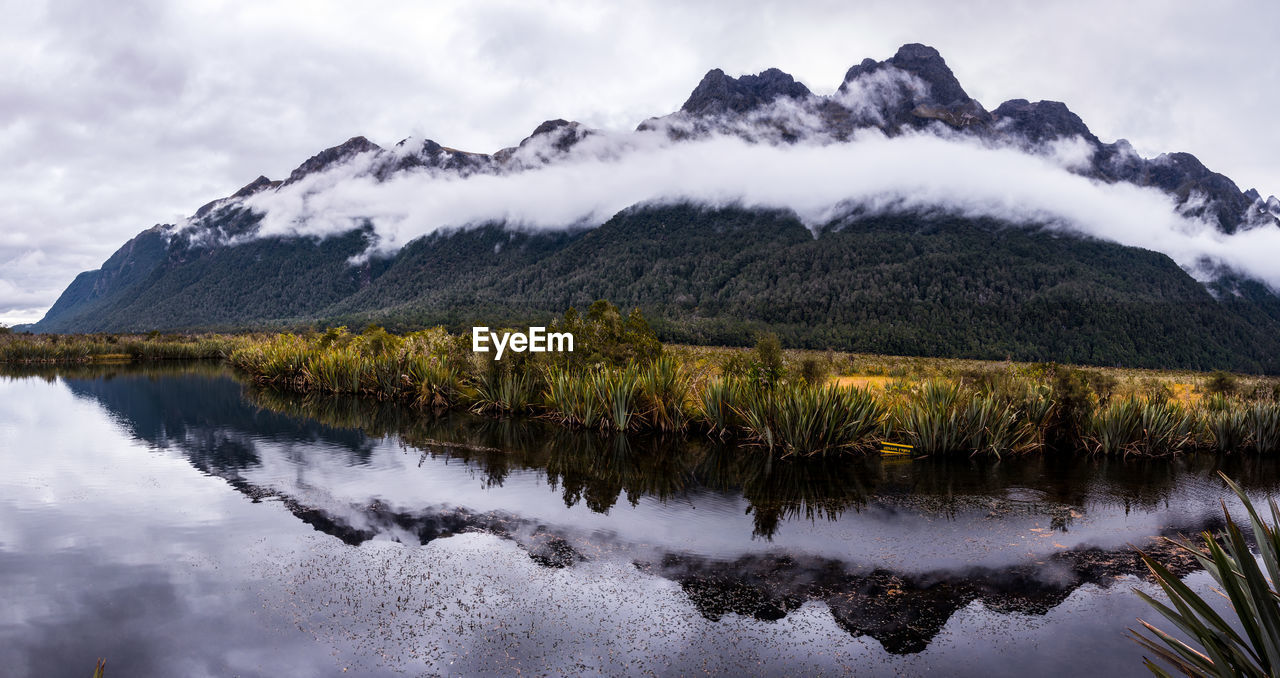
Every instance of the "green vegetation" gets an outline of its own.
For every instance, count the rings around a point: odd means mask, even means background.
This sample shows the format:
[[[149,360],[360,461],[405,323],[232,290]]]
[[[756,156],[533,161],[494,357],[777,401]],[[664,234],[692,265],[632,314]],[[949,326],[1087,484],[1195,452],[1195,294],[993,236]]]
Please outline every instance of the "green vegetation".
[[[775,333],[786,346],[889,353],[1154,368],[1176,368],[1280,374],[1280,299],[1253,281],[1235,281],[1212,294],[1162,254],[1020,225],[945,216],[895,215],[870,216],[824,225],[814,233],[788,212],[670,205],[625,210],[594,230],[522,233],[491,225],[437,234],[410,243],[392,259],[348,264],[369,245],[363,230],[322,240],[266,238],[216,248],[178,237],[167,243],[157,232],[142,233],[97,271],[81,274],[37,328],[44,331],[131,331],[150,328],[220,330],[268,327],[302,332],[326,326],[362,327],[373,322],[400,332],[441,324],[458,333],[473,325],[529,325],[571,306],[584,309],[598,297],[643,310],[662,341],[751,347],[762,333]],[[229,234],[246,233],[255,227],[253,214],[233,211],[212,225]]]
[[[964,389],[958,384],[931,380],[920,386],[908,401],[898,404],[895,420],[895,429],[901,431],[919,454],[944,454],[957,452],[974,454],[989,453],[996,456],[1029,450],[1032,442],[1039,439],[1038,431],[1046,420],[1053,401],[1046,394],[1036,391],[1023,403],[990,391]]]
[[[770,449],[778,449],[789,455],[821,455],[841,451],[870,448],[882,435],[886,417],[885,406],[864,389],[850,389],[833,386],[812,385],[801,380],[769,388],[759,388],[753,384],[742,387],[735,411],[742,420],[744,430],[751,440]]]
[[[1157,456],[1179,452],[1194,446],[1198,422],[1195,416],[1178,404],[1164,401],[1145,401],[1138,399],[1113,400],[1093,410],[1089,415],[1086,426],[1086,443],[1092,451],[1107,454],[1137,454]]]
[[[1214,580],[1219,591],[1229,601],[1233,619],[1225,618],[1165,567],[1146,554],[1141,557],[1173,607],[1167,605],[1140,591],[1138,595],[1183,633],[1200,645],[1198,649],[1141,619],[1143,631],[1130,630],[1132,637],[1157,658],[1184,675],[1226,678],[1240,676],[1263,678],[1276,675],[1280,668],[1280,596],[1275,588],[1280,579],[1280,511],[1273,499],[1269,501],[1271,523],[1264,521],[1241,488],[1221,475],[1245,505],[1259,557],[1254,556],[1243,532],[1225,509],[1226,531],[1221,540],[1208,531],[1202,533],[1203,548],[1187,543],[1179,544]],[[1147,657],[1145,664],[1156,676],[1170,676],[1169,672]]]
[[[249,338],[213,335],[150,335],[146,336],[101,334],[95,335],[38,335],[3,333],[0,337],[0,363],[34,364],[39,363],[74,363],[109,360],[182,360],[227,358],[233,350],[249,342]]]

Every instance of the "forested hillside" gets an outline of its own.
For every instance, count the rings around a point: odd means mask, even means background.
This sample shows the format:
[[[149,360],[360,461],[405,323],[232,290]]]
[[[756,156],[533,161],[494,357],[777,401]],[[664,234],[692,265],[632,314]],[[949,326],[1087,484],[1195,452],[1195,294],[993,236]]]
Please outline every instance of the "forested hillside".
[[[393,259],[348,264],[365,246],[361,232],[323,240],[266,238],[233,247],[208,248],[177,242],[151,275],[65,319],[43,323],[50,330],[226,329],[380,323],[396,329],[441,323],[455,327],[530,323],[600,298],[642,309],[667,341],[748,345],[760,331],[776,331],[788,345],[892,353],[1074,362],[1087,364],[1280,371],[1280,303],[1261,286],[1240,281],[1219,300],[1162,254],[1040,229],[955,217],[907,215],[867,217],[832,223],[815,234],[786,212],[678,205],[630,209],[591,231],[540,233],[512,231],[493,225],[431,236],[407,246]]]

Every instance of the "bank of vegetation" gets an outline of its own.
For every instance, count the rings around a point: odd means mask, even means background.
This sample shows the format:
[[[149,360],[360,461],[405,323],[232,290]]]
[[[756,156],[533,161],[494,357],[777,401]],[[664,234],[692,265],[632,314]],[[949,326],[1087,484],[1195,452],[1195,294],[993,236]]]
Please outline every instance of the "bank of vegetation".
[[[753,351],[663,348],[638,312],[625,316],[603,301],[581,315],[572,310],[553,324],[552,331],[573,332],[581,349],[572,353],[507,353],[501,361],[470,351],[469,338],[435,329],[396,336],[374,326],[359,334],[338,328],[308,335],[283,334],[250,342],[230,353],[230,362],[260,383],[299,393],[348,394],[409,403],[431,412],[459,408],[494,416],[538,416],[571,428],[613,433],[643,432],[732,438],[782,455],[812,456],[871,451],[884,441],[909,444],[916,455],[1010,455],[1056,448],[1105,455],[1165,456],[1195,451],[1275,453],[1280,449],[1280,386],[1264,378],[1247,380],[1224,373],[1194,377],[1195,383],[1054,365],[933,361],[931,368],[903,363],[861,378],[832,378],[842,371],[834,354],[784,352],[776,337],[764,336]],[[853,358],[871,364],[875,357]]]
[[[76,335],[32,334],[0,332],[0,363],[19,364],[59,364],[113,361],[188,360],[225,359],[236,349],[255,341],[249,337],[222,335],[163,335],[157,332],[143,335],[91,334]]]
[[[1268,453],[1280,452],[1280,382],[1273,378],[1069,367],[1043,364],[875,356],[784,350],[775,335],[762,336],[754,349],[663,346],[638,310],[625,315],[603,300],[582,313],[572,310],[554,321],[548,331],[573,333],[576,351],[559,353],[507,352],[501,360],[471,351],[470,337],[436,328],[399,335],[373,325],[358,333],[341,327],[296,334],[222,335],[0,335],[0,362],[28,364],[180,359],[225,359],[259,384],[302,394],[344,394],[411,404],[427,415],[458,408],[496,417],[541,417],[568,428],[606,433],[638,432],[731,439],[784,456],[818,456],[868,452],[885,442],[908,444],[915,455],[978,455],[995,457],[1052,449],[1111,455],[1159,457],[1196,451]]]

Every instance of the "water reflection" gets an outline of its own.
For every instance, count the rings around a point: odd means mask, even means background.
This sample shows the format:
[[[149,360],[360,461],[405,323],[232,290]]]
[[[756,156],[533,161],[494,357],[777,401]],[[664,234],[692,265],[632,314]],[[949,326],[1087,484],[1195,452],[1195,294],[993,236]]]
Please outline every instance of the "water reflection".
[[[1273,463],[1253,457],[1198,457],[1150,462],[1046,456],[1001,461],[844,459],[780,460],[718,440],[602,435],[568,430],[540,420],[501,420],[456,413],[433,413],[351,398],[304,398],[247,385],[215,365],[144,367],[96,366],[56,371],[56,380],[84,402],[103,409],[128,436],[154,449],[178,452],[193,467],[221,479],[253,502],[281,506],[293,518],[352,547],[384,539],[419,545],[473,531],[498,536],[519,547],[539,568],[570,569],[617,561],[674,583],[703,619],[723,624],[733,615],[765,621],[789,618],[818,603],[847,635],[873,638],[891,654],[922,654],[955,616],[977,603],[998,614],[1047,615],[1083,586],[1106,588],[1143,570],[1128,544],[1149,544],[1153,536],[1191,532],[1215,525],[1222,488],[1213,475],[1221,468],[1255,492],[1270,492],[1280,479]],[[54,371],[35,369],[15,375],[53,380]]]
[[[748,502],[756,536],[769,539],[782,523],[793,520],[836,520],[846,512],[866,507],[870,497],[888,503],[906,502],[947,517],[978,504],[990,504],[994,513],[1044,510],[1056,530],[1067,531],[1078,512],[1064,509],[1104,502],[1131,511],[1156,511],[1191,480],[1195,484],[1211,483],[1220,469],[1250,489],[1266,492],[1280,484],[1280,468],[1269,460],[1243,455],[1223,457],[1204,455],[1165,460],[1047,455],[1002,461],[938,459],[910,460],[875,457],[834,459],[779,459],[717,439],[613,435],[571,430],[536,419],[496,419],[455,412],[433,413],[404,408],[395,404],[347,397],[304,397],[250,386],[245,392],[246,399],[265,408],[379,436],[397,436],[406,445],[421,451],[424,459],[458,459],[482,471],[487,486],[498,488],[515,469],[544,471],[550,487],[561,487],[566,508],[583,502],[595,512],[608,512],[623,494],[633,506],[644,496],[667,501],[694,489],[741,495]]]

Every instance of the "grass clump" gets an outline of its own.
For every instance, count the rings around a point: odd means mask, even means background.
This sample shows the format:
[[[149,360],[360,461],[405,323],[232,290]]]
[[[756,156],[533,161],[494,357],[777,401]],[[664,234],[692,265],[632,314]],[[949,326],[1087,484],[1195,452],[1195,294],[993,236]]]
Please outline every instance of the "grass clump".
[[[893,424],[894,432],[906,439],[918,454],[927,455],[952,454],[991,454],[996,456],[1026,451],[1041,439],[1044,422],[1048,420],[1053,401],[1041,390],[1028,388],[1018,399],[992,391],[984,392],[970,391],[955,383],[939,380],[932,380],[919,386],[896,409]]]
[[[639,374],[639,391],[645,427],[664,432],[674,432],[685,428],[690,386],[690,380],[681,366],[673,357],[664,355],[652,360]]]
[[[1137,398],[1116,399],[1094,410],[1089,416],[1086,428],[1086,444],[1089,451],[1097,454],[1158,456],[1178,453],[1192,448],[1197,438],[1198,422],[1196,416],[1178,403],[1170,402],[1150,402]]]
[[[832,386],[814,386],[802,381],[767,390],[747,389],[742,392],[738,406],[734,407],[751,441],[771,449],[780,449],[784,455],[812,456],[869,447],[875,443],[884,423],[885,409],[877,399],[864,389],[848,389]]]
[[[736,408],[740,406],[742,387],[740,380],[730,377],[716,377],[705,384],[698,399],[697,408],[700,421],[713,433],[723,436],[743,424]]]

